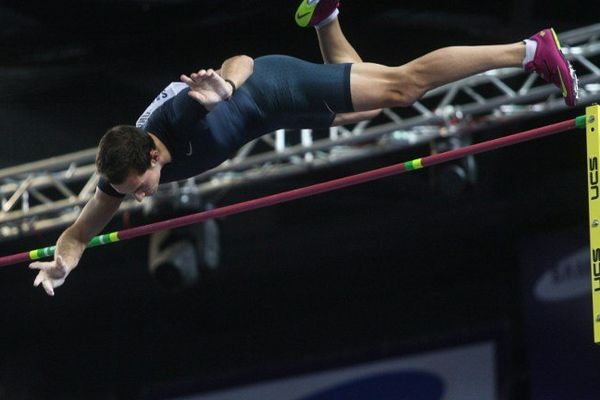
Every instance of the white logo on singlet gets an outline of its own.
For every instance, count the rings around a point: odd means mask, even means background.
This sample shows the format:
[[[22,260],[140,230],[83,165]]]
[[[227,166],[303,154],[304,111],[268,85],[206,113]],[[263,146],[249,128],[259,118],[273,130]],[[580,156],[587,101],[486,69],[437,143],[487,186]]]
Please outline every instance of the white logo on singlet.
[[[189,146],[189,152],[186,153],[186,156],[191,156],[193,151],[191,142],[188,142]]]
[[[151,115],[157,109],[164,103],[171,98],[175,96],[180,92],[187,87],[187,84],[180,82],[173,82],[164,89],[154,100],[147,108],[144,112],[138,119],[136,123],[136,127],[140,128],[144,127],[144,126]]]

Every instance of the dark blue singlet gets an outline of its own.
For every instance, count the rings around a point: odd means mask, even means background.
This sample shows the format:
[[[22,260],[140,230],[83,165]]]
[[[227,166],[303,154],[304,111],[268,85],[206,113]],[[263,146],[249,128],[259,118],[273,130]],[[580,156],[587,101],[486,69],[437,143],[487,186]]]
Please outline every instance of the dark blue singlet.
[[[167,146],[173,160],[162,168],[160,183],[182,180],[199,174],[218,165],[232,156],[244,144],[267,133],[284,128],[323,128],[331,126],[336,114],[353,111],[350,89],[350,74],[351,64],[316,64],[287,56],[271,55],[255,59],[254,72],[229,100],[220,102],[209,112],[188,95],[189,88],[182,90],[175,96],[166,101],[152,112],[142,129],[155,135]],[[98,187],[109,195],[123,197],[102,177]]]

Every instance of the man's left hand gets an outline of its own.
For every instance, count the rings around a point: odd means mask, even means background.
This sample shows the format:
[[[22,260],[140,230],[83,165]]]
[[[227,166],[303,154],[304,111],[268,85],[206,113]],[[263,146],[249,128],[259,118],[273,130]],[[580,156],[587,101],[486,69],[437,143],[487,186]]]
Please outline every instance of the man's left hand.
[[[189,96],[193,98],[209,110],[210,110],[219,102],[228,98],[232,95],[233,88],[218,74],[212,69],[201,70],[196,73],[189,74],[191,76],[181,75],[180,79],[190,87]]]

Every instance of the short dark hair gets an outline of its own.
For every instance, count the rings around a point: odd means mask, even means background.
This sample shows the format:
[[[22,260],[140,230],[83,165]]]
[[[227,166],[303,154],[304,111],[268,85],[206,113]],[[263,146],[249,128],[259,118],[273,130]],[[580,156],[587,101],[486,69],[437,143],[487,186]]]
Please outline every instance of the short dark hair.
[[[99,147],[96,159],[96,166],[98,173],[104,177],[112,184],[119,184],[123,183],[130,173],[134,172],[141,176],[151,165],[151,150],[156,149],[156,145],[148,133],[134,126],[124,125],[119,125],[109,129],[100,140]]]

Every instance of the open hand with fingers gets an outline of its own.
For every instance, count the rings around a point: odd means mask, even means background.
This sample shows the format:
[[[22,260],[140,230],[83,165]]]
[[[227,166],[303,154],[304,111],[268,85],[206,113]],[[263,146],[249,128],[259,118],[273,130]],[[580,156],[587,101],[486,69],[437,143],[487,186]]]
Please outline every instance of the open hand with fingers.
[[[211,69],[206,70],[202,69],[195,73],[190,74],[190,76],[185,75],[181,75],[180,79],[190,87],[189,96],[193,98],[209,110],[211,110],[217,103],[230,97],[233,91],[233,87],[229,84],[215,71]]]
[[[34,286],[37,287],[41,284],[48,295],[53,296],[54,294],[54,289],[62,285],[70,272],[73,268],[66,265],[66,264],[61,256],[57,256],[54,261],[44,262],[34,262],[29,265],[29,268],[40,270],[34,281]]]

